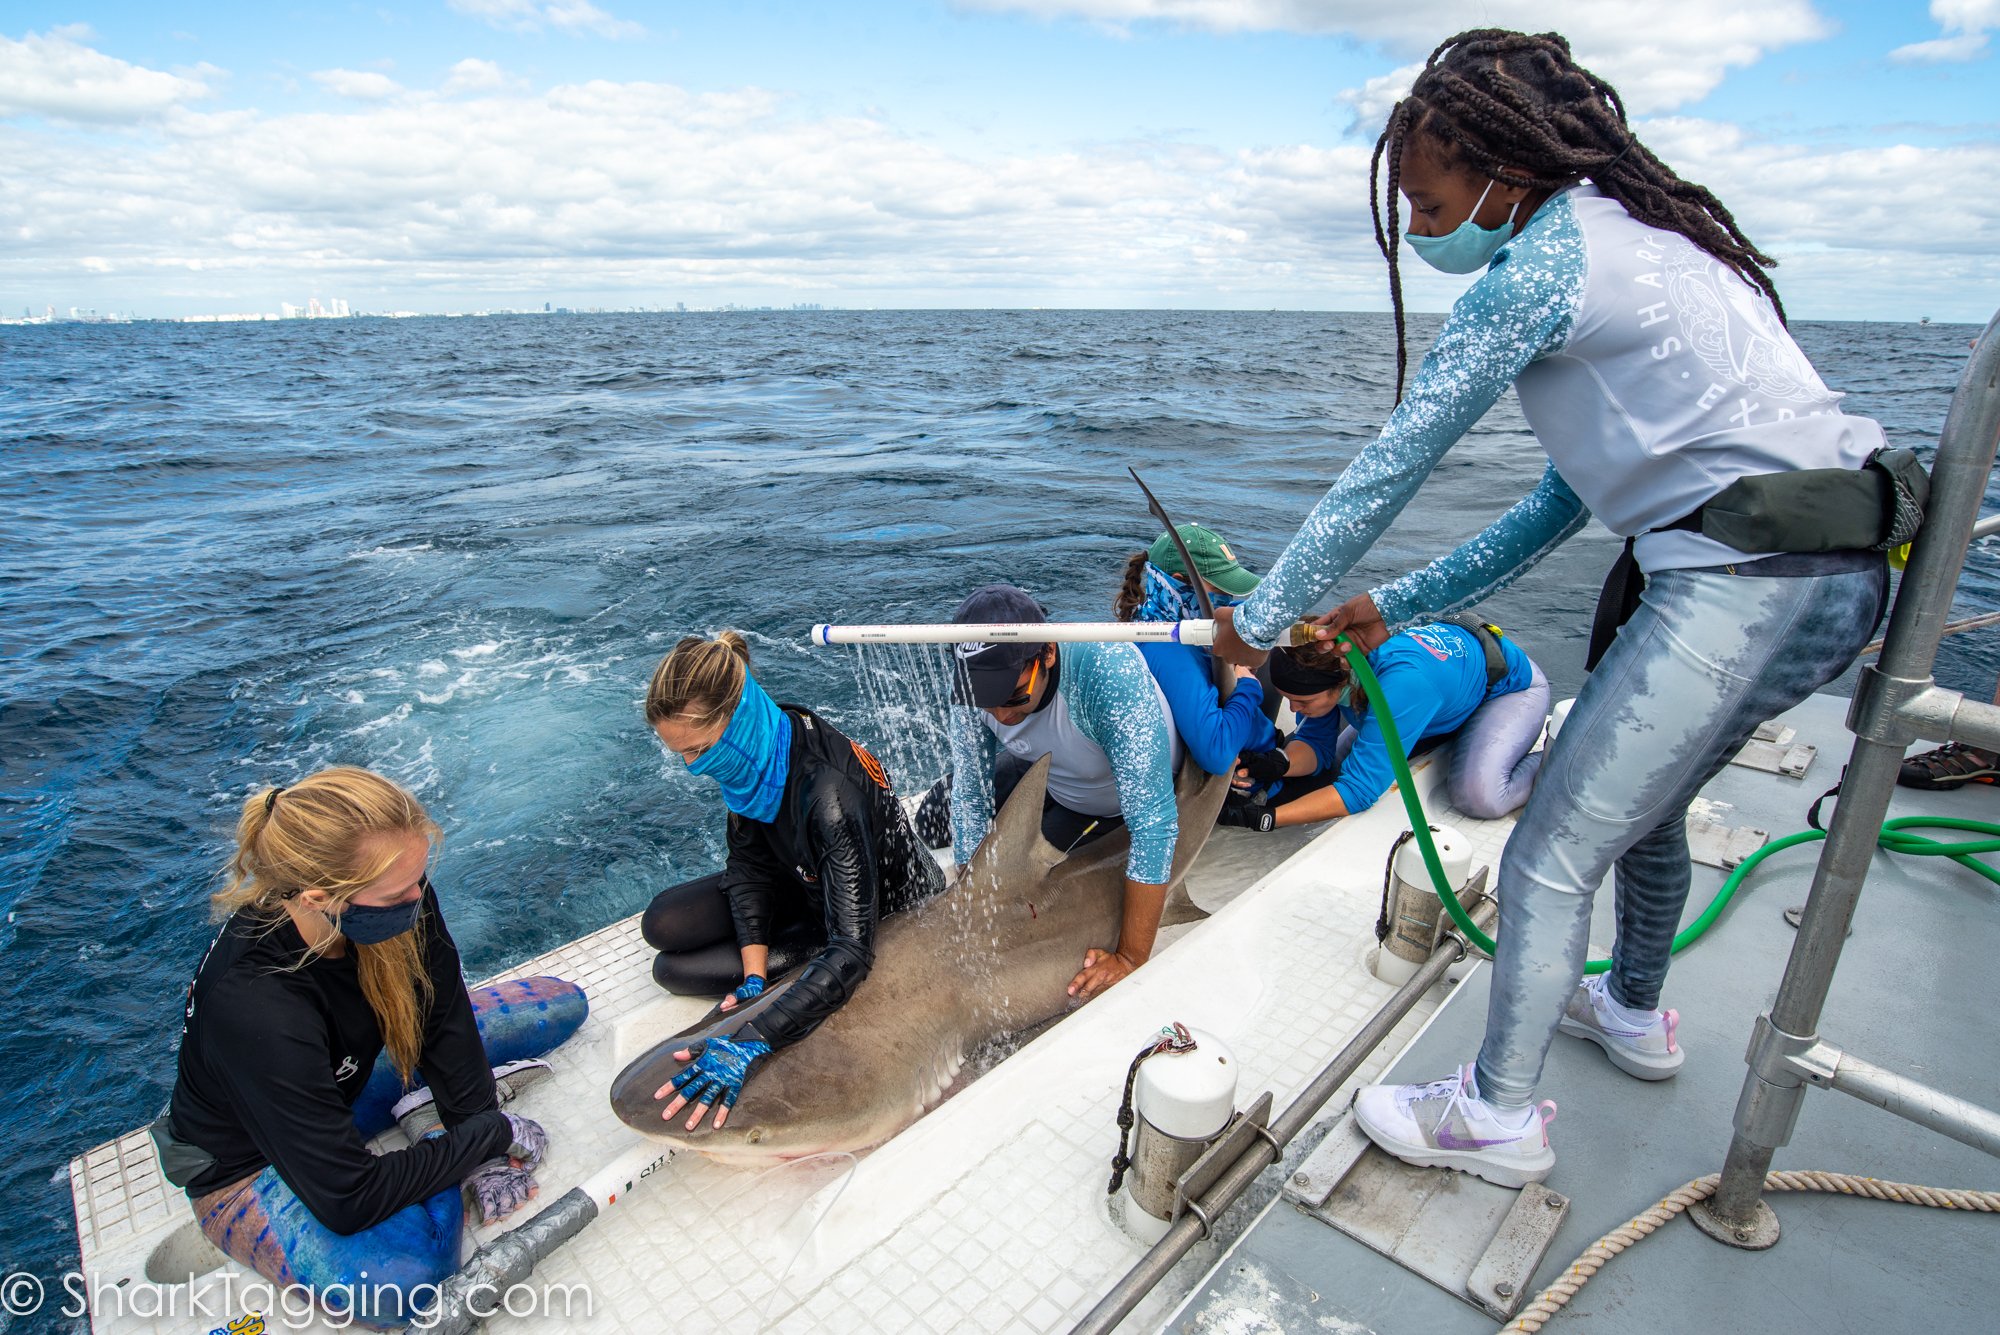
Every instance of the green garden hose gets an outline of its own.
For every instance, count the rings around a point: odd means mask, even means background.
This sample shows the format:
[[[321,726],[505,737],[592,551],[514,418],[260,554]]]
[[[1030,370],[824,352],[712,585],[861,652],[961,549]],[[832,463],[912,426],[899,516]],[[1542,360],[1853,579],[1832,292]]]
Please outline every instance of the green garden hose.
[[[1491,956],[1496,943],[1472,921],[1447,882],[1408,764],[1406,753],[1377,679],[1365,656],[1346,634],[1335,636],[1362,686],[1373,715],[1382,732],[1397,785],[1433,886],[1454,923],[1470,943]],[[1878,846],[1901,855],[1945,856],[2000,886],[2000,872],[1971,855],[2000,851],[2000,824],[1929,816],[1909,816],[1887,820],[1878,835]],[[1671,949],[1676,954],[1704,934],[1726,908],[1748,874],[1769,855],[1826,837],[1821,830],[1805,830],[1775,839],[1748,857],[1730,874],[1701,915],[1673,938]],[[1948,843],[1903,832],[1921,827],[1978,833],[1984,838]],[[1604,959],[1588,961],[1585,974],[1605,973],[1613,962]]]

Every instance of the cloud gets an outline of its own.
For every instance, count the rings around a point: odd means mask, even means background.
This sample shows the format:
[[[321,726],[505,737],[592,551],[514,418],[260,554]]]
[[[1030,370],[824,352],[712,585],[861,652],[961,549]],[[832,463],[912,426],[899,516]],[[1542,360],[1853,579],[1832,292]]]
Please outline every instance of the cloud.
[[[322,86],[340,96],[363,101],[378,101],[398,96],[403,90],[400,85],[381,73],[336,68],[312,73],[311,78]]]
[[[1731,68],[1749,66],[1774,49],[1827,36],[1833,29],[1808,0],[1773,0],[1751,7],[1734,0],[1680,0],[1667,8],[1652,0],[1484,0],[1476,5],[1457,0],[1290,0],[957,0],[962,8],[1024,13],[1046,18],[1081,18],[1120,26],[1149,20],[1225,33],[1274,31],[1346,37],[1377,45],[1400,59],[1422,59],[1445,37],[1470,27],[1511,27],[1534,32],[1556,30],[1568,37],[1579,60],[1618,87],[1632,113],[1647,114],[1675,109],[1707,96]],[[1938,0],[1942,3],[1977,4],[1989,0]]]
[[[552,28],[572,33],[588,33],[607,38],[628,38],[644,34],[643,25],[619,19],[586,0],[448,0],[449,7],[456,12],[479,19],[497,28],[518,31],[535,31]]]
[[[2000,0],[1933,0],[1929,12],[1948,36],[1905,45],[1891,51],[1888,58],[1895,63],[1954,63],[1974,60],[1984,55],[1988,44],[1986,30],[2000,26]]]
[[[83,44],[90,30],[73,25],[40,34],[30,32],[18,41],[0,35],[0,116],[37,114],[74,121],[113,124],[135,122],[209,95],[208,80],[221,73],[205,65],[185,75],[147,69],[107,55]]]
[[[0,288],[30,300],[117,306],[187,293],[181,309],[261,308],[309,290],[417,307],[595,292],[630,301],[820,300],[881,305],[1156,305],[1381,308],[1387,286],[1368,220],[1365,143],[1231,150],[1180,141],[1096,144],[1056,153],[956,150],[878,119],[816,115],[778,93],[755,89],[700,93],[665,84],[595,81],[532,91],[504,85],[467,100],[424,89],[304,113],[175,108],[132,130],[1,123]],[[1718,191],[1756,242],[1786,260],[1777,278],[1794,312],[1810,315],[1960,313],[2000,286],[2000,145],[1826,149],[1771,143],[1714,120],[1670,116],[1641,122],[1640,134],[1678,170]],[[1413,306],[1438,310],[1463,286],[1407,265]],[[487,62],[461,63],[445,81],[498,74]]]
[[[497,63],[475,58],[467,58],[453,64],[442,90],[447,93],[490,90],[504,87],[508,81],[504,72]]]
[[[1984,54],[1988,40],[1984,33],[1971,33],[1909,44],[1896,48],[1889,53],[1890,60],[1899,63],[1953,63],[1970,61]]]
[[[1423,66],[1420,61],[1370,79],[1361,88],[1344,90],[1337,95],[1338,100],[1350,107],[1354,114],[1350,132],[1373,133],[1385,124],[1394,105],[1408,93]]]

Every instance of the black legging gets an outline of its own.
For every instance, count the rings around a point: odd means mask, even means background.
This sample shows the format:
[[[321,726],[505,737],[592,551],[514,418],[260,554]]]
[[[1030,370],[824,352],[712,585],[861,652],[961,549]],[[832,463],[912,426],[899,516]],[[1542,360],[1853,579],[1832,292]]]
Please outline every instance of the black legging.
[[[716,996],[732,991],[742,980],[742,960],[721,872],[675,886],[659,893],[642,915],[642,938],[658,952],[653,969],[655,980],[666,990],[679,995]],[[774,978],[795,966],[824,944],[824,926],[797,919],[780,918],[772,923],[767,975]]]
[[[1093,816],[1067,808],[1051,797],[1045,796],[1041,825],[1043,836],[1052,846],[1066,853],[1107,835],[1124,824],[1122,815]],[[950,808],[953,777],[948,773],[925,794],[912,821],[919,839],[933,849],[950,848],[953,843]],[[1032,764],[1004,750],[996,760],[994,775],[994,809],[997,814]]]

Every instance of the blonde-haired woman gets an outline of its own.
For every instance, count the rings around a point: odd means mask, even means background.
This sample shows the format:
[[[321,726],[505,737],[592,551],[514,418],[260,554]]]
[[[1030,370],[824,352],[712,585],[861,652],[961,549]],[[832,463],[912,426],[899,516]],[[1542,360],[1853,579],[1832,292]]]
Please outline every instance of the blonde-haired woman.
[[[761,994],[768,980],[797,966],[797,976],[785,994],[736,1031],[689,1052],[697,1060],[657,1096],[674,1096],[663,1118],[693,1104],[690,1129],[714,1106],[716,1127],[724,1124],[756,1060],[807,1036],[848,1000],[873,968],[875,936],[879,918],[915,905],[945,888],[941,869],[916,838],[879,760],[804,707],[776,704],[749,673],[749,648],[739,633],[725,630],[713,639],[684,637],[658,666],[648,687],[644,714],[664,745],[698,775],[716,780],[729,811],[724,870],[660,892],[642,918],[642,935],[657,951],[655,979],[672,993],[724,996],[724,1010]]]
[[[242,810],[226,886],[213,901],[228,918],[188,988],[173,1102],[153,1131],[168,1178],[188,1192],[202,1230],[222,1251],[276,1283],[310,1288],[330,1311],[369,1326],[400,1326],[422,1311],[457,1264],[463,1186],[488,1220],[508,1214],[536,1193],[532,1174],[547,1144],[541,1126],[499,1105],[547,1066],[529,1060],[573,1035],[588,1010],[581,990],[559,979],[532,978],[468,992],[425,868],[440,832],[412,794],[368,770],[339,766],[252,796]],[[399,1120],[413,1144],[376,1156],[365,1142]]]

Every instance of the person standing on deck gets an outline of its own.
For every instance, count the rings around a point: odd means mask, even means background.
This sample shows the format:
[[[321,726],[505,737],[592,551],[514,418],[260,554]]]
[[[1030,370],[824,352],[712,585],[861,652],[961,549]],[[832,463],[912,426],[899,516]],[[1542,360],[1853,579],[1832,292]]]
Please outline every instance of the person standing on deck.
[[[948,729],[953,771],[927,794],[918,814],[918,829],[935,848],[949,842],[962,870],[991,826],[996,811],[1036,761],[1051,756],[1041,828],[1044,838],[1065,854],[1124,825],[1131,833],[1119,939],[1114,949],[1088,948],[1068,992],[1088,999],[1148,961],[1162,916],[1180,827],[1173,782],[1183,754],[1164,697],[1133,644],[991,644],[968,642],[956,646],[955,701]],[[1046,622],[1046,612],[1030,594],[1008,583],[980,587],[963,600],[952,619],[962,625]]]
[[[1348,602],[1320,620],[1322,639],[1344,629],[1370,649],[1394,628],[1467,607],[1507,585],[1596,515],[1629,544],[1645,589],[1581,692],[1500,860],[1498,946],[1484,1040],[1475,1061],[1437,1082],[1361,1090],[1356,1118],[1375,1143],[1411,1162],[1456,1167],[1508,1186],[1541,1180],[1554,1164],[1545,1127],[1555,1108],[1534,1098],[1557,1026],[1597,1044],[1625,1072],[1664,1080],[1682,1064],[1674,1012],[1658,1005],[1691,875],[1683,818],[1690,800],[1761,723],[1845,671],[1879,622],[1888,587],[1881,550],[1807,551],[1795,535],[1753,552],[1709,537],[1701,507],[1738,478],[1781,483],[1796,470],[1861,470],[1885,443],[1877,423],[1845,414],[1790,335],[1763,256],[1710,191],[1680,178],[1633,135],[1615,90],[1575,63],[1563,37],[1484,29],[1458,34],[1437,48],[1379,137],[1375,166],[1386,166],[1387,227],[1376,221],[1397,313],[1399,402],[1380,437],[1357,455],[1216,643],[1226,658],[1253,663],[1371,547],[1446,452],[1511,384],[1550,461],[1538,489],[1456,552]],[[1420,258],[1449,273],[1483,272],[1459,300],[1405,393],[1397,193],[1414,211],[1408,239]],[[1615,866],[1618,927],[1611,972],[1581,987],[1594,892]],[[1775,506],[1759,524],[1774,535],[1787,515]]]

